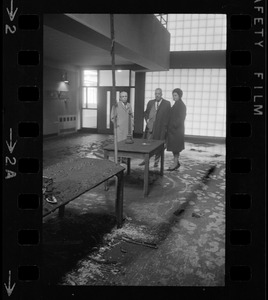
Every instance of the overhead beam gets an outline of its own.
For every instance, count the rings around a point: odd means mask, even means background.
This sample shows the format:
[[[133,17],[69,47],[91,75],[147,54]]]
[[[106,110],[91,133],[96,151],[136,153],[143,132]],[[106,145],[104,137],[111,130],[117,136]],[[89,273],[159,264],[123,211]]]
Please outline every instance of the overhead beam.
[[[153,15],[145,15],[125,14],[119,15],[115,14],[115,43],[116,55],[131,61],[135,64],[140,66],[145,69],[154,71],[169,70],[169,50],[170,34]],[[111,48],[109,29],[109,14],[61,14],[53,15],[49,14],[44,16],[44,24],[57,30],[84,41],[95,46],[110,52]]]
[[[226,51],[224,50],[215,50],[211,51],[178,51],[170,52],[170,68],[173,69],[183,69],[195,68],[193,69],[202,68],[226,68]]]

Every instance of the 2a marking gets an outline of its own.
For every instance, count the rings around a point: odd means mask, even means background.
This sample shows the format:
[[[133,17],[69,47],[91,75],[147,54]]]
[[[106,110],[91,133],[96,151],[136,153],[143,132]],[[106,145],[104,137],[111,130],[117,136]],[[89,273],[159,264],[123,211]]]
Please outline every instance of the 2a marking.
[[[9,133],[9,143],[6,139],[6,144],[8,148],[10,154],[12,154],[16,146],[17,142],[17,139],[14,143],[13,140],[13,135],[12,128],[10,128]],[[12,166],[16,165],[16,159],[13,155],[11,158],[7,156],[5,158],[5,163],[7,167],[10,164]],[[8,169],[5,169],[6,173],[5,179],[9,179],[14,177],[16,176],[16,172]]]

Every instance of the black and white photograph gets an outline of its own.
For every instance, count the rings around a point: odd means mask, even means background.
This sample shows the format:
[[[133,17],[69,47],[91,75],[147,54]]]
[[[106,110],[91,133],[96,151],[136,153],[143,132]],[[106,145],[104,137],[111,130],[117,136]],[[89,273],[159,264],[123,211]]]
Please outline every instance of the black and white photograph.
[[[266,244],[267,160],[266,74],[267,44],[266,24],[267,16],[267,0],[196,0],[140,2],[136,1],[116,1],[4,0],[2,4],[3,17],[2,70],[2,168],[2,295],[5,300],[111,299],[192,299],[207,300],[266,299]]]
[[[226,211],[225,183],[226,151],[226,61],[227,19],[226,14],[198,13],[170,14],[85,14],[68,13],[64,14],[43,14],[43,196],[42,231],[43,241],[42,264],[43,283],[47,285],[82,286],[176,286],[225,287]]]

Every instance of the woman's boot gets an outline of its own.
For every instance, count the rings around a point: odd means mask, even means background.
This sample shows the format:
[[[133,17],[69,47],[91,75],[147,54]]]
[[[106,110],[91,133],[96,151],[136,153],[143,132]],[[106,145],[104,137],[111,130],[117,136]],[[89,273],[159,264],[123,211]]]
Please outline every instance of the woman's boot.
[[[177,159],[179,159],[179,155],[177,154],[172,154],[174,155],[173,160],[173,166],[169,167],[168,171],[169,169],[169,171],[173,171],[179,168],[180,166],[179,160]]]

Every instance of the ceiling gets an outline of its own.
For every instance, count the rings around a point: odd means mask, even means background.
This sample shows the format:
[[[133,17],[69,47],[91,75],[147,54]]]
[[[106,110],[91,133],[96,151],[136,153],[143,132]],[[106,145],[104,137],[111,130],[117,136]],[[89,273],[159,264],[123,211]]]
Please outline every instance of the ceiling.
[[[46,14],[44,20],[43,35],[44,33],[43,50],[43,56],[45,63],[62,64],[72,67],[85,68],[95,67],[104,68],[110,68],[112,63],[111,52],[112,41],[111,43],[110,15],[102,14]],[[115,51],[115,64],[117,67],[139,71],[153,70],[158,71],[168,69],[170,56],[169,48],[170,34],[156,18],[151,14],[116,14],[113,19],[114,23],[113,29],[116,34],[114,41]]]
[[[44,43],[43,45],[44,49],[43,54],[45,59],[53,61],[58,61],[59,63],[66,64],[78,67],[100,66],[103,65],[111,65],[111,57],[110,52],[100,48],[67,34],[44,25]],[[116,65],[130,65],[134,63],[125,59],[121,57],[116,55],[115,60]]]

